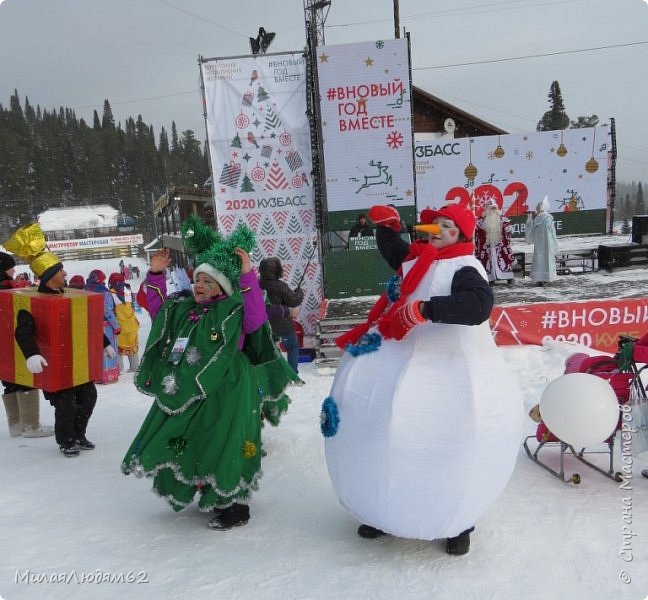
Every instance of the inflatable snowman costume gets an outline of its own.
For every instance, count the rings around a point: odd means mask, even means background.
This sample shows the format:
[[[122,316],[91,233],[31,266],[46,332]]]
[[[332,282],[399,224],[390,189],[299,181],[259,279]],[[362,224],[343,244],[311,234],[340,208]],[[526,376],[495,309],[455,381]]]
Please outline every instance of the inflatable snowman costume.
[[[399,537],[429,540],[456,536],[473,526],[478,518],[492,505],[509,480],[518,454],[522,425],[522,401],[516,381],[496,347],[487,321],[471,326],[430,321],[426,319],[401,339],[382,339],[378,350],[357,355],[345,352],[333,381],[330,398],[336,406],[339,423],[336,431],[325,440],[325,452],[329,473],[340,502],[358,521]],[[454,274],[463,267],[474,267],[487,283],[488,279],[482,266],[473,255],[461,255],[434,261],[408,297],[407,302],[451,295]],[[403,264],[403,276],[414,263],[416,259]]]

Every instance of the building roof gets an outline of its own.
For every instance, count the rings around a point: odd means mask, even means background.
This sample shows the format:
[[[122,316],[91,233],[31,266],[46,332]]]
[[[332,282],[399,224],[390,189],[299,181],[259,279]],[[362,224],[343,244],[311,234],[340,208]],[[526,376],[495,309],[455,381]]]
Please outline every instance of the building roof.
[[[418,87],[412,86],[413,111],[414,115],[414,132],[444,132],[444,119],[451,118],[455,123],[454,137],[471,137],[481,135],[491,135],[506,134],[506,131],[481,119]]]
[[[83,206],[65,207],[51,208],[38,215],[38,221],[44,232],[51,231],[100,228],[105,227],[117,227],[118,223],[117,220],[120,213],[118,210],[109,205],[85,205]]]
[[[151,252],[159,249],[163,247],[163,243],[161,237],[157,237],[143,247],[146,252]]]

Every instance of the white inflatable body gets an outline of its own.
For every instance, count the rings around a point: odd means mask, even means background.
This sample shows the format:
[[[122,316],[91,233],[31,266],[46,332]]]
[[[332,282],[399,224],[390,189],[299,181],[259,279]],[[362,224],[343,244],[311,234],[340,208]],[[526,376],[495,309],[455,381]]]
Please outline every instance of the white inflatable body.
[[[330,476],[341,503],[357,520],[397,536],[415,539],[435,539],[455,536],[474,525],[478,517],[492,504],[508,482],[516,461],[522,433],[522,402],[515,378],[504,362],[492,338],[488,322],[475,326],[452,325],[427,322],[417,327],[402,341],[384,340],[378,351],[354,357],[346,352],[337,370],[330,394],[338,408],[340,421],[337,433],[325,441],[326,459]],[[436,262],[411,296],[410,300],[449,295],[453,273],[464,265],[474,266],[488,280],[480,263],[472,257],[465,256]]]

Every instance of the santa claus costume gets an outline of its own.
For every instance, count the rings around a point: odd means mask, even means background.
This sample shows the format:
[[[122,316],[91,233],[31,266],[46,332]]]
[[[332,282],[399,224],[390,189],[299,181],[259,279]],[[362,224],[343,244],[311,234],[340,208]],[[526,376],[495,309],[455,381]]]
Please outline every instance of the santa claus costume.
[[[499,280],[504,280],[512,284],[514,276],[513,269],[514,259],[510,241],[512,226],[510,219],[502,215],[500,210],[496,203],[492,201],[486,205],[483,215],[477,220],[475,234],[475,255],[484,267],[490,283]]]

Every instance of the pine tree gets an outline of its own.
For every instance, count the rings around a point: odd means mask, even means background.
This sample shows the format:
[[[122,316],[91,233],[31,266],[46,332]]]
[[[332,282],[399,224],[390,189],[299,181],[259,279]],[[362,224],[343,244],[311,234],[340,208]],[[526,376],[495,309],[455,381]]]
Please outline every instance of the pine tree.
[[[33,108],[29,102],[28,97],[25,97],[25,109],[24,113],[26,122],[30,128],[33,129],[36,123],[36,114]]]
[[[621,233],[625,235],[630,234],[632,229],[629,220],[627,216],[624,216],[620,231]]]
[[[24,116],[17,90],[14,90],[14,94],[10,99],[10,108],[5,114],[4,123],[8,136],[0,145],[0,186],[6,196],[13,200],[26,199],[25,192],[30,187],[29,166],[29,151],[31,147],[31,138],[28,126]]]
[[[196,139],[192,130],[187,130],[183,132],[182,144],[183,152],[183,160],[185,167],[185,172],[188,177],[187,184],[197,184],[202,185],[209,175],[203,172],[203,166],[201,148],[200,142]]]
[[[599,123],[599,119],[598,115],[594,114],[588,117],[582,116],[577,117],[577,121],[570,121],[570,128],[574,129],[581,128],[585,128],[596,127]]]
[[[570,124],[570,119],[566,113],[558,81],[552,82],[548,96],[550,106],[550,110],[546,112],[538,123],[536,129],[538,131],[544,131],[563,130],[568,128]]]
[[[102,121],[101,125],[103,129],[114,129],[115,125],[112,110],[109,101],[106,99],[104,102]]]
[[[140,114],[136,120],[130,117],[124,121],[124,129],[115,124],[109,101],[105,100],[102,119],[94,110],[91,128],[83,119],[77,118],[74,110],[62,106],[54,110],[42,110],[37,104],[35,108],[26,97],[22,107],[18,91],[14,90],[7,104],[0,103],[0,207],[0,225],[7,231],[36,219],[39,213],[49,207],[91,204],[109,204],[135,218],[139,229],[149,240],[154,234],[151,213],[152,203],[172,182],[166,171],[172,152],[174,160],[173,178],[178,185],[203,184],[209,175],[208,147],[196,139],[192,131],[185,131],[181,140],[173,123],[173,152],[169,147],[167,131],[162,129],[156,149],[154,129],[145,123]]]
[[[246,173],[244,177],[239,191],[242,192],[250,192],[254,191],[254,188],[252,184],[250,179]]]

